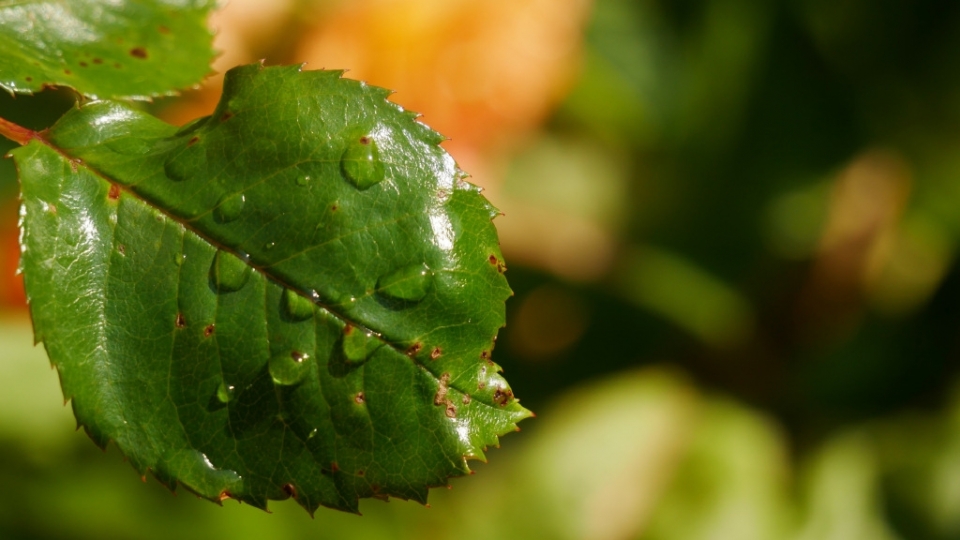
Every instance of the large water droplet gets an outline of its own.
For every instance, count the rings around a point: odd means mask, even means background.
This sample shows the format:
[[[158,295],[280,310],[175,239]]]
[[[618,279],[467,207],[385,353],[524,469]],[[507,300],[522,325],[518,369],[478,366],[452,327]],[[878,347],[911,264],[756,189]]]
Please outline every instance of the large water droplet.
[[[341,158],[341,168],[345,176],[360,190],[364,190],[384,180],[384,166],[380,159],[378,147],[374,139],[368,136],[364,136],[349,143]]]
[[[432,281],[433,274],[425,264],[415,264],[401,268],[383,276],[378,281],[378,291],[387,296],[400,300],[415,302],[423,299],[428,291]]]
[[[211,278],[218,291],[223,292],[239,291],[248,282],[251,271],[251,267],[243,261],[232,254],[219,250],[215,255],[211,269]]]
[[[273,356],[269,361],[269,372],[274,382],[279,385],[288,386],[294,385],[300,382],[307,372],[309,355],[294,351],[289,353],[284,353]]]
[[[229,385],[225,382],[221,382],[217,390],[217,397],[220,402],[226,404],[233,400],[236,393],[236,389],[234,385]]]
[[[239,216],[245,204],[245,196],[241,193],[236,194],[229,194],[222,197],[214,211],[214,215],[217,221],[221,223],[226,223],[236,220]]]
[[[308,299],[298,294],[292,290],[286,288],[283,299],[285,308],[290,317],[295,320],[305,320],[311,318],[314,313],[314,304]]]
[[[372,354],[384,344],[374,333],[348,325],[344,328],[342,342],[342,350],[346,359],[352,362],[362,362],[369,358]]]

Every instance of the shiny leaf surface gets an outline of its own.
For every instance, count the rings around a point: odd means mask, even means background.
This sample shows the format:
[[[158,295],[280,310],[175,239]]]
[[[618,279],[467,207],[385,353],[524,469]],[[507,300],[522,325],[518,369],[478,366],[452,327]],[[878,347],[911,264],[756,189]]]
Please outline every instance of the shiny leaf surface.
[[[217,3],[212,0],[156,0],[140,1],[72,0],[68,2],[51,0],[0,0],[0,70],[0,86],[10,92],[33,93],[47,86],[70,86],[85,95],[106,98],[146,98],[163,95],[198,84],[210,71],[210,64],[213,58],[212,35],[206,27],[206,16]]]
[[[209,500],[232,497],[264,508],[268,499],[294,497],[311,512],[320,504],[355,512],[358,498],[393,496],[425,501],[427,489],[467,472],[466,457],[483,458],[483,450],[530,413],[521,407],[490,357],[497,331],[504,323],[504,300],[510,295],[492,218],[498,213],[463,176],[451,157],[437,145],[443,138],[386,98],[388,92],[329,72],[251,65],[229,71],[222,100],[215,113],[179,130],[117,102],[94,102],[69,112],[50,132],[13,152],[22,181],[22,264],[37,340],[43,341],[81,424],[100,446],[114,440],[140,472],[150,471],[171,488],[178,482]]]

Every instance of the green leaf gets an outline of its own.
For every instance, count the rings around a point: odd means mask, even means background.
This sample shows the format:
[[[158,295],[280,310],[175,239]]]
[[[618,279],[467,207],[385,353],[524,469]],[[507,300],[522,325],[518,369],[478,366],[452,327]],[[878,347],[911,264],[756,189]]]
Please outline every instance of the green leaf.
[[[211,32],[206,28],[206,17],[216,4],[215,0],[144,0],[138,1],[78,0],[0,0],[0,70],[0,86],[10,92],[32,93],[51,85],[72,87],[86,96],[110,98],[145,98],[173,94],[175,90],[197,85],[209,72],[213,56]]]
[[[504,302],[509,294],[492,219],[497,213],[438,144],[443,138],[386,98],[388,92],[329,72],[251,65],[228,71],[223,98],[214,113],[179,130],[117,102],[93,102],[70,112],[44,136],[13,152],[22,181],[22,264],[37,340],[43,341],[81,424],[100,446],[114,440],[140,472],[150,471],[171,488],[177,482],[214,501],[227,495],[263,508],[268,500],[293,496],[310,511],[321,505],[356,511],[358,497],[393,496],[425,501],[428,488],[469,471],[465,457],[483,458],[483,450],[530,413],[519,405],[490,356],[496,333],[504,323]]]

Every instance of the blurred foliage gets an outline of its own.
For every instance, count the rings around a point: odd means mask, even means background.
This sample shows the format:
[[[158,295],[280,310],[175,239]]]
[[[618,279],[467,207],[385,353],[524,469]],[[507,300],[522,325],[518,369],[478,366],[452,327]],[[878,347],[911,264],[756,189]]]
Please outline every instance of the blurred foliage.
[[[960,4],[947,1],[595,0],[588,11],[583,3],[517,0],[510,9],[464,1],[290,2],[287,14],[262,19],[247,49],[274,62],[310,60],[312,67],[349,67],[344,50],[360,64],[351,75],[399,90],[393,100],[436,118],[484,118],[498,94],[447,95],[470,84],[408,84],[369,57],[410,54],[420,69],[468,77],[477,62],[509,62],[508,51],[532,42],[528,51],[562,49],[579,74],[521,61],[490,87],[513,93],[508,120],[445,125],[451,151],[507,216],[497,220],[514,292],[495,355],[527,407],[539,414],[472,476],[431,494],[431,510],[403,502],[366,502],[363,519],[321,511],[311,523],[290,504],[273,504],[274,516],[228,505],[222,511],[166,495],[153,480],[142,487],[110,452],[105,459],[80,435],[65,436],[59,426],[69,422],[40,353],[30,349],[21,311],[3,327],[2,398],[0,425],[3,452],[0,536],[7,538],[97,537],[110,530],[129,538],[242,536],[392,538],[515,537],[685,539],[733,538],[942,540],[960,537],[960,386],[957,370],[960,287],[960,152]],[[348,41],[349,35],[375,35],[375,24],[399,13],[434,13],[429,34],[419,26],[376,39]],[[193,96],[167,110],[174,112],[202,99]],[[43,375],[10,371],[23,362]],[[346,20],[356,32],[334,40]],[[440,50],[458,51],[437,62]]]

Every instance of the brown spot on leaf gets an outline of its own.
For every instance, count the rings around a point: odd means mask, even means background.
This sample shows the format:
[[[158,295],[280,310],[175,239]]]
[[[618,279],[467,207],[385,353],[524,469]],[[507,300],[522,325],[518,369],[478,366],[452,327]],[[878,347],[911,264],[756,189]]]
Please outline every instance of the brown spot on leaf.
[[[170,29],[167,26],[161,25],[158,28],[158,32],[165,35],[171,33]]]
[[[26,82],[32,82],[33,80],[33,78],[29,76],[28,76],[26,77],[25,78]]]
[[[125,255],[125,245],[121,244],[118,244],[117,248],[118,252],[122,255]]]
[[[72,75],[72,71],[68,69],[64,69],[63,72],[66,75]]]
[[[471,403],[472,399],[470,395],[469,394],[465,394],[462,399],[462,403],[465,405]]]
[[[147,50],[143,47],[135,47],[130,50],[129,53],[132,56],[139,59],[146,59],[148,55]]]
[[[450,378],[450,373],[443,373],[439,380],[439,386],[434,399],[434,404],[439,406],[445,404],[446,400],[446,396],[448,392],[448,385]]]
[[[335,203],[331,205],[331,211],[337,211],[339,208],[338,204]]]
[[[114,201],[118,200],[120,196],[120,186],[116,184],[111,184],[108,193],[108,198]]]
[[[430,356],[431,360],[436,360],[442,355],[442,351],[440,347],[435,347],[431,352]]]
[[[480,357],[483,360],[489,360],[491,355],[490,351],[486,350],[485,350],[481,352]]]
[[[407,349],[406,354],[411,357],[419,353],[423,346],[422,343],[417,342],[412,345]]]
[[[234,496],[227,490],[222,490],[219,495],[218,498],[219,502],[223,502],[224,500],[232,498]]]
[[[457,413],[455,405],[450,400],[446,400],[445,405],[446,403],[445,414],[448,418],[455,418]]]
[[[356,475],[360,477],[364,477],[365,475],[365,471],[361,469],[359,470],[357,470]]]
[[[194,136],[187,142],[187,146],[191,146],[195,144],[199,141],[199,137],[198,136]]]
[[[295,499],[297,498],[297,491],[295,487],[292,483],[287,483],[282,486],[282,490],[289,496]]]
[[[233,117],[234,115],[231,111],[227,111],[220,117],[221,122],[226,121]]]
[[[504,389],[498,387],[494,393],[493,398],[494,402],[501,406],[505,406],[507,403],[513,399],[513,392],[509,389]]]
[[[215,331],[215,326],[212,322],[204,328],[204,337],[209,337],[213,335]]]
[[[184,328],[186,325],[184,316],[182,313],[178,313],[176,317],[175,324],[177,328]]]
[[[344,326],[343,333],[345,335],[350,335],[353,331],[354,328],[353,325],[348,324]]]
[[[370,138],[366,136],[362,136],[361,138],[360,136],[359,142],[364,145],[366,145],[370,143]]]
[[[290,355],[293,360],[297,362],[302,362],[307,356],[307,355],[299,351],[294,350],[293,352],[292,350]]]
[[[118,69],[122,68],[122,66],[119,62],[115,62],[113,65],[114,67]]]
[[[365,395],[363,392],[359,392],[355,397],[354,399],[357,404],[361,404],[365,403]]]
[[[88,63],[84,61],[80,61],[79,64],[80,67],[88,67]]]
[[[93,58],[93,60],[92,60],[94,64],[98,64],[98,65],[103,63],[103,60],[100,58]]]
[[[57,214],[57,209],[56,205],[52,204],[49,204],[48,209],[47,209],[50,214],[55,215]]]
[[[331,464],[330,468],[331,472],[338,472],[340,469],[337,463],[338,462],[331,462]]]
[[[489,263],[492,265],[497,266],[499,262],[498,258],[493,254],[491,254],[488,258]]]

